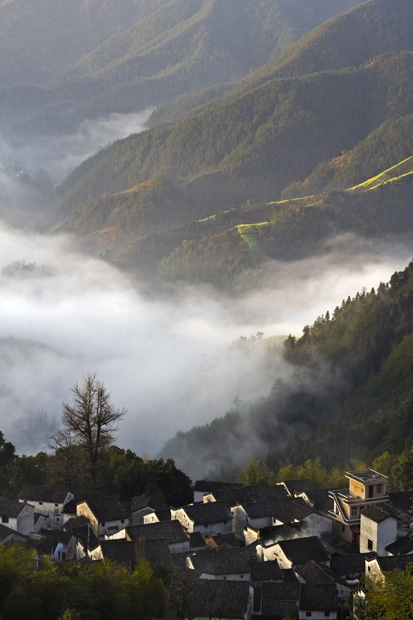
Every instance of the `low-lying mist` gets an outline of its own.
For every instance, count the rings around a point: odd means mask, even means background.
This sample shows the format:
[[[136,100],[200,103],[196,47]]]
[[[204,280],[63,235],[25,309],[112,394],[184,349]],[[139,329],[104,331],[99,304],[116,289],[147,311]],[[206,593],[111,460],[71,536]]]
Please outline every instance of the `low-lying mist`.
[[[92,371],[106,384],[115,406],[129,410],[120,427],[116,444],[155,458],[166,441],[178,431],[206,423],[230,410],[235,400],[247,404],[268,393],[277,378],[289,378],[291,371],[279,352],[274,351],[275,342],[290,333],[300,336],[303,326],[340,304],[343,298],[388,280],[395,270],[403,269],[411,258],[411,246],[370,243],[349,235],[334,240],[323,256],[290,263],[270,262],[250,276],[256,286],[250,291],[228,296],[208,286],[180,286],[167,295],[147,297],[138,282],[101,260],[83,255],[69,237],[43,234],[32,229],[46,230],[45,222],[38,228],[36,218],[41,211],[46,221],[54,207],[53,201],[45,205],[37,183],[51,178],[55,184],[100,146],[142,128],[150,112],[133,115],[117,115],[95,122],[85,122],[74,136],[48,137],[35,144],[0,144],[0,259],[0,429],[20,454],[34,454],[46,448],[46,437],[59,427],[63,402],[71,401],[71,387]],[[235,343],[243,336],[248,339],[262,331],[263,337],[245,347]]]
[[[0,428],[20,453],[34,453],[45,448],[45,437],[59,425],[63,402],[71,401],[71,388],[89,372],[95,372],[111,392],[114,405],[128,409],[116,442],[119,446],[155,456],[166,440],[178,431],[206,423],[230,410],[235,398],[248,403],[267,393],[276,379],[289,377],[289,369],[279,354],[269,353],[266,338],[291,334],[300,335],[303,326],[364,287],[369,289],[406,265],[410,256],[408,248],[381,247],[369,248],[350,237],[333,254],[294,263],[270,263],[265,267],[267,285],[234,299],[207,287],[185,287],[169,298],[146,298],[139,292],[139,285],[105,262],[82,255],[73,248],[69,238],[61,236],[51,237],[21,231],[3,226],[0,230],[0,278],[2,294],[0,308],[0,384]],[[241,336],[249,337],[263,331],[263,340],[246,347],[232,345]]]

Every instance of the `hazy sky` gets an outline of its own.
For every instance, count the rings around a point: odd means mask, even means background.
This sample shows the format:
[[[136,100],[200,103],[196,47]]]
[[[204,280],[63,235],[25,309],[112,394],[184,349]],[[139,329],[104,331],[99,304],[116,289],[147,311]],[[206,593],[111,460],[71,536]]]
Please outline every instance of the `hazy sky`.
[[[289,369],[276,354],[269,356],[265,342],[245,349],[232,345],[239,337],[264,332],[264,338],[301,333],[303,326],[341,303],[343,298],[388,280],[393,272],[406,266],[411,256],[411,248],[367,243],[349,235],[337,238],[326,256],[290,263],[269,262],[261,271],[261,288],[231,299],[208,287],[187,287],[167,299],[148,299],[141,294],[138,285],[116,269],[99,260],[79,254],[68,237],[49,236],[9,227],[4,224],[0,227],[0,428],[21,454],[35,453],[45,447],[45,436],[55,430],[60,422],[62,403],[71,400],[71,387],[89,372],[95,372],[111,392],[114,404],[128,410],[117,439],[117,445],[154,456],[176,431],[205,423],[229,410],[235,398],[248,402],[266,394],[277,377],[288,377]],[[5,164],[18,160],[32,172],[37,165],[59,179],[93,149],[141,127],[145,115],[116,116],[98,122],[85,124],[76,135],[57,140],[51,137],[39,144],[17,150],[4,143],[0,152]],[[11,205],[30,212],[30,194],[0,168],[0,206],[5,209]],[[33,271],[9,268],[16,261],[37,264]]]

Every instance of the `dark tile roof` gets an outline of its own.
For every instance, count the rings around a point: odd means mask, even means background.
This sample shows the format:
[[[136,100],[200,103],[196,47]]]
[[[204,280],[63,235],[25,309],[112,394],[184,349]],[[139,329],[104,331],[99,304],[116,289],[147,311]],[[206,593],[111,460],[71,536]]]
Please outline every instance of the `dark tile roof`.
[[[333,500],[329,494],[329,489],[324,489],[320,490],[312,490],[305,493],[310,503],[314,508],[316,510],[320,512],[327,513],[333,510],[334,504]]]
[[[147,540],[152,539],[165,539],[169,544],[173,544],[188,541],[188,536],[180,522],[177,519],[172,521],[158,522],[128,527],[126,529],[127,535],[133,540],[138,540],[139,538],[143,538]]]
[[[240,488],[244,486],[244,485],[240,483],[217,481],[197,480],[194,485],[194,492],[210,493],[222,490]]]
[[[281,583],[265,583],[261,585],[262,600],[293,600],[298,601],[300,597],[300,588],[301,584],[297,582],[294,583],[290,582],[285,582]]]
[[[379,566],[382,571],[388,572],[395,569],[404,570],[409,564],[413,563],[413,556],[409,554],[407,555],[390,556],[378,557],[376,559]]]
[[[299,521],[303,519],[313,512],[311,508],[302,505],[296,501],[290,498],[277,502],[273,515],[278,520],[285,524],[293,523],[295,521]]]
[[[211,547],[225,547],[240,548],[242,545],[241,541],[235,536],[232,532],[231,534],[220,535],[208,537],[205,538],[206,544]]]
[[[126,520],[128,517],[124,507],[116,496],[107,496],[109,497],[95,498],[86,500],[88,507],[99,522],[105,522],[117,520]]]
[[[169,549],[168,542],[164,539],[146,539],[142,542],[137,540],[134,544],[137,558],[144,557],[149,562],[152,567],[162,566],[173,567],[173,562],[172,555]]]
[[[262,613],[267,616],[274,620],[283,620],[286,618],[298,618],[298,602],[294,600],[264,600],[262,603]]]
[[[63,513],[66,514],[76,514],[76,500],[74,499],[67,501],[66,504],[64,506]]]
[[[396,518],[395,516],[389,513],[389,511],[385,510],[380,506],[374,505],[366,507],[361,513],[361,516],[365,517],[377,523],[380,523],[386,519],[390,517]]]
[[[223,547],[218,548],[210,548],[191,554],[189,558],[195,570],[199,572],[219,576],[219,575],[238,574],[249,575],[250,571],[248,562],[238,549]]]
[[[102,551],[103,557],[117,563],[123,564],[131,570],[133,569],[135,562],[135,550],[134,543],[121,538],[120,540],[109,540],[101,541],[99,545]]]
[[[305,611],[337,611],[337,596],[335,584],[320,584],[316,585],[310,584],[301,584],[300,605],[300,610]]]
[[[11,536],[16,539],[19,540],[26,540],[28,537],[5,525],[0,523],[0,541],[2,541],[7,538]]]
[[[413,551],[413,540],[407,537],[406,537],[395,540],[396,541],[386,546],[386,551],[392,555],[400,555],[411,554]]]
[[[65,531],[73,533],[76,537],[83,545],[86,548],[94,548],[98,543],[98,539],[93,532],[92,528],[88,519],[84,515],[79,517],[74,517],[70,519],[64,524],[63,529]]]
[[[30,501],[62,504],[67,497],[68,491],[60,488],[41,486],[24,486],[21,491],[19,497],[20,500],[25,500],[30,503]]]
[[[255,583],[260,582],[274,582],[283,581],[283,577],[279,566],[277,561],[260,561],[253,559],[255,560],[248,560],[248,564],[250,569],[251,581]]]
[[[210,618],[226,618],[230,620],[244,619],[248,608],[250,583],[246,582],[225,580],[212,580],[206,579],[196,580],[186,576],[172,579],[169,598],[171,615],[174,615],[175,606],[184,596],[188,606],[187,617]]]
[[[250,504],[257,502],[281,500],[287,498],[288,496],[286,489],[281,485],[271,485],[273,486],[261,487],[245,487],[237,489],[218,491],[213,495],[217,501],[221,501],[229,508],[239,505]]]
[[[25,505],[24,503],[3,498],[0,498],[0,516],[6,516],[12,518],[16,518],[20,513]]]
[[[164,501],[162,500],[146,496],[144,493],[140,495],[132,498],[131,509],[132,513],[146,508],[152,508],[154,511],[163,509],[167,507]]]
[[[195,533],[190,533],[189,538],[190,536],[190,549],[193,550],[198,549],[202,549],[206,547],[206,544],[204,539],[200,532],[193,532]]]
[[[365,562],[366,554],[355,553],[357,554],[341,555],[333,555],[330,559],[330,568],[339,575],[344,578],[357,578],[365,574]]]
[[[295,571],[303,580],[305,583],[312,584],[329,584],[334,583],[334,578],[323,569],[325,568],[313,560],[311,560],[296,568]]]
[[[281,569],[281,573],[283,578],[283,581],[287,583],[294,583],[298,582],[298,579],[293,569]]]
[[[194,523],[194,525],[198,525],[216,523],[232,520],[233,516],[227,509],[222,502],[218,502],[198,503],[182,507],[188,516]]]
[[[295,480],[285,481],[280,484],[284,485],[290,495],[293,496],[296,494],[300,494],[304,492],[308,493],[307,492],[315,490],[315,486],[310,479],[304,479],[300,480]]]
[[[328,561],[329,557],[328,554],[317,535],[309,537],[280,541],[277,543],[280,547],[285,555],[292,563],[295,567],[312,559],[318,562]]]

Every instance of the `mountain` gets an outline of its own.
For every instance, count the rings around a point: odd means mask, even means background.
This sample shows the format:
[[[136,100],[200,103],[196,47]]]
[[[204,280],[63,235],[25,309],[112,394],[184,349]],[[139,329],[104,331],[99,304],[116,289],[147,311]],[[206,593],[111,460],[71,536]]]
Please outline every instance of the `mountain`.
[[[3,133],[49,133],[73,130],[81,120],[115,112],[133,112],[163,103],[181,94],[242,77],[270,60],[292,42],[325,20],[358,4],[358,0],[267,0],[252,3],[248,0],[164,0],[114,3],[84,2],[80,0],[68,3],[39,0],[34,4],[24,0],[0,3],[0,17],[4,17],[3,58],[7,59],[1,85],[14,87],[0,91],[0,118]],[[31,20],[29,29],[25,16]]]
[[[63,77],[72,65],[112,36],[129,28],[131,23],[138,22],[159,8],[167,4],[168,0],[124,0],[120,3],[104,2],[97,0],[72,0],[68,2],[64,0],[1,0],[0,5],[0,55],[2,62],[0,77],[0,87],[6,87],[23,85],[46,86]]]
[[[411,195],[413,180],[413,158],[412,156],[353,189],[339,192],[331,192],[278,202],[247,204],[240,208],[232,207],[208,216],[209,203],[201,200],[187,189],[160,178],[142,183],[129,190],[90,199],[67,219],[61,230],[79,235],[86,251],[97,253],[124,268],[131,270],[155,284],[156,280],[169,281],[208,282],[216,286],[228,289],[239,285],[239,279],[246,270],[256,269],[258,277],[260,263],[270,258],[278,260],[295,260],[329,251],[331,239],[344,233],[352,233],[367,239],[406,239],[412,230]]]
[[[354,298],[345,300],[331,313],[317,318],[313,325],[304,327],[302,338],[289,337],[284,343],[284,356],[292,365],[294,371],[289,381],[276,380],[270,394],[244,412],[236,408],[207,425],[179,433],[164,446],[163,453],[188,466],[194,458],[203,471],[234,473],[234,469],[245,465],[245,460],[257,457],[276,469],[285,458],[297,464],[319,457],[325,465],[342,467],[352,459],[363,459],[369,462],[386,451],[398,454],[411,447],[413,440],[413,390],[411,380],[413,352],[413,261],[403,271],[394,273],[389,283],[381,283],[370,292],[357,293]]]

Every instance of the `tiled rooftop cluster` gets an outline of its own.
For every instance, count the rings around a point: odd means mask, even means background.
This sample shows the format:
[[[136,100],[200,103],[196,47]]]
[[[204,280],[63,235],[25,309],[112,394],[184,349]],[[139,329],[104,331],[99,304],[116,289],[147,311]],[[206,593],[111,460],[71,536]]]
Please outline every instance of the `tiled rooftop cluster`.
[[[136,496],[127,507],[115,496],[96,498],[76,502],[68,490],[35,487],[22,489],[19,503],[0,498],[0,540],[7,544],[18,542],[35,548],[38,554],[47,553],[57,561],[100,561],[107,558],[132,570],[140,558],[146,558],[152,566],[165,569],[173,574],[170,595],[171,607],[184,593],[188,607],[187,617],[222,617],[241,620],[311,616],[337,618],[341,607],[366,573],[374,577],[394,568],[403,568],[413,561],[413,541],[400,533],[409,533],[413,519],[411,494],[400,493],[389,496],[378,492],[377,485],[384,484],[386,479],[380,473],[369,470],[348,474],[350,484],[373,485],[374,492],[355,496],[351,489],[317,490],[309,480],[290,481],[267,487],[246,487],[236,483],[200,481],[194,484],[195,502],[186,506],[170,508],[160,501],[143,495]],[[369,552],[359,553],[363,537],[368,537]],[[379,539],[387,541],[380,548]],[[374,549],[385,549],[379,555]]]

